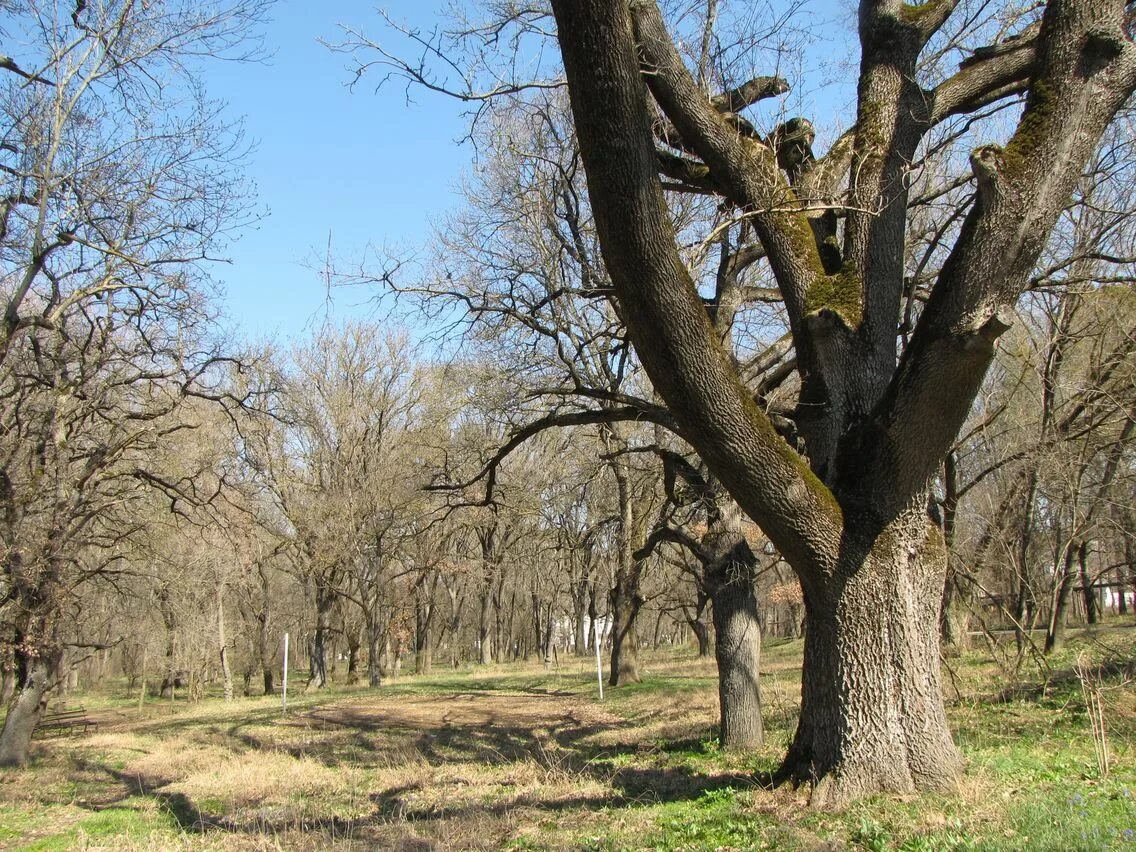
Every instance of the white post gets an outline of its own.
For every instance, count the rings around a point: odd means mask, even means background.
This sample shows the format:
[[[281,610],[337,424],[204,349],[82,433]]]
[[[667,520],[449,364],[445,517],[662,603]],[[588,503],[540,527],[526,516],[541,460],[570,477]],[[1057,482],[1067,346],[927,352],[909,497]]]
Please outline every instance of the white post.
[[[601,634],[595,621],[593,621],[593,642],[595,650],[597,676],[597,680],[599,691],[599,700],[603,701],[603,679],[601,653]]]
[[[285,632],[284,637],[283,668],[282,687],[282,711],[286,712],[287,698],[288,672],[289,642],[289,634]]]

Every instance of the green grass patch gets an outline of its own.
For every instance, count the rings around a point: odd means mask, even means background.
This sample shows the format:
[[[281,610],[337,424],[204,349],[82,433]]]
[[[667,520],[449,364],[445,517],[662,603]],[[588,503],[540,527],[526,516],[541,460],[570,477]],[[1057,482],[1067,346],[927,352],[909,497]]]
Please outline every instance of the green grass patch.
[[[606,690],[600,704],[590,659],[562,658],[560,668],[531,664],[480,666],[401,677],[376,689],[349,687],[290,695],[288,713],[281,713],[278,696],[191,704],[150,701],[140,713],[135,702],[112,697],[126,691],[106,685],[106,725],[91,735],[51,738],[37,745],[28,771],[0,775],[0,847],[54,849],[83,847],[335,848],[338,844],[391,848],[431,842],[443,848],[744,849],[987,850],[1136,849],[1136,689],[1128,672],[1135,655],[1136,630],[1112,628],[1072,634],[1068,648],[1040,670],[1027,662],[1016,671],[980,651],[950,658],[949,715],[969,770],[957,795],[877,796],[837,814],[808,810],[804,791],[764,790],[759,784],[776,766],[794,728],[802,642],[767,642],[762,663],[767,745],[745,753],[723,752],[716,737],[717,693],[714,663],[690,651],[642,653],[643,683]],[[1097,666],[1112,759],[1107,775],[1099,768],[1075,665],[1088,659]]]

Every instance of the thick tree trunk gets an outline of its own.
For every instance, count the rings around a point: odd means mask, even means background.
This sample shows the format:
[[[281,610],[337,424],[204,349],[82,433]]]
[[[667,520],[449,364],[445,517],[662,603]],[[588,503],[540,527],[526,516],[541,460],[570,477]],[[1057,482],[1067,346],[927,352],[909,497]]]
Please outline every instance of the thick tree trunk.
[[[715,572],[712,581],[712,616],[716,634],[715,651],[719,675],[720,743],[723,749],[746,749],[761,745],[764,739],[759,679],[761,639],[757,600],[754,586],[753,563],[728,563]],[[747,546],[745,550],[752,561],[752,553]]]
[[[3,728],[0,732],[0,767],[23,767],[27,762],[33,733],[42,718],[46,703],[45,694],[51,666],[37,659],[28,669],[28,678],[22,686],[18,687],[9,705]]]
[[[824,589],[806,589],[806,627],[801,712],[797,731],[780,773],[785,780],[816,781],[811,803],[816,807],[841,807],[857,798],[880,791],[904,793],[924,789],[952,790],[963,768],[948,727],[942,696],[939,631],[927,627],[938,623],[947,556],[937,527],[909,512],[879,535],[870,550],[846,535],[840,564]]]
[[[644,600],[639,593],[639,574],[637,564],[635,569],[616,578],[616,583],[611,592],[611,608],[613,622],[611,636],[611,654],[609,684],[615,686],[641,682],[638,667],[638,645],[636,631],[636,621]]]
[[[576,656],[584,656],[588,653],[587,642],[587,619],[588,585],[585,580],[572,585],[573,619],[573,649]]]
[[[61,652],[53,646],[43,646],[35,656],[30,656],[18,647],[15,652],[15,687],[13,695],[7,706],[7,714],[0,735],[0,767],[23,767],[27,762],[33,734],[43,715],[46,705],[46,694],[51,681],[52,672],[57,668],[61,658]]]

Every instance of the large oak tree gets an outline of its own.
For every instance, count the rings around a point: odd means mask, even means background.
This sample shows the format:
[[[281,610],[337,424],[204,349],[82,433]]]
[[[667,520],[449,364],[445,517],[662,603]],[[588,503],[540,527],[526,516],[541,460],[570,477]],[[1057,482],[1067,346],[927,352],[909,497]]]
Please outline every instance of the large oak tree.
[[[639,357],[685,438],[794,567],[805,593],[807,628],[801,718],[782,772],[787,779],[815,781],[813,804],[839,805],[877,790],[949,789],[962,768],[946,722],[941,692],[938,621],[946,558],[941,531],[928,509],[930,484],[968,413],[1012,310],[1099,139],[1136,84],[1136,59],[1124,0],[1049,0],[1039,21],[974,56],[931,88],[920,85],[917,65],[928,44],[955,13],[956,0],[909,4],[893,0],[862,0],[859,11],[860,62],[855,125],[820,159],[812,158],[810,125],[791,121],[766,138],[736,114],[770,89],[760,81],[709,98],[685,65],[655,3],[648,0],[552,0],[594,216],[616,301]],[[796,355],[801,397],[794,418],[803,454],[785,440],[748,390],[712,327],[691,273],[681,260],[659,173],[720,197],[752,225],[784,302]],[[1025,108],[1008,143],[978,147],[970,158],[976,194],[904,348],[896,344],[904,293],[910,169],[927,134],[946,119],[1024,92]],[[815,215],[818,206],[839,215]]]

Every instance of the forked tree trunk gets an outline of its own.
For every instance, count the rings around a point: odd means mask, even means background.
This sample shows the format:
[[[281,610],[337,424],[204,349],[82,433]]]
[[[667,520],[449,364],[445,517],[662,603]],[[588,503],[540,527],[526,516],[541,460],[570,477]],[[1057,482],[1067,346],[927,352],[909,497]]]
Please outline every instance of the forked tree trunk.
[[[878,536],[872,549],[853,539],[849,528],[835,575],[818,596],[806,588],[806,625],[801,709],[797,732],[781,770],[782,779],[803,782],[819,779],[812,795],[812,805],[839,808],[862,796],[881,791],[907,793],[921,789],[954,790],[961,772],[961,758],[951,738],[942,699],[939,632],[927,626],[937,624],[947,557],[938,528],[916,513],[907,513]]]
[[[716,635],[715,650],[719,676],[720,744],[722,748],[737,750],[760,746],[764,740],[759,678],[761,639],[758,606],[754,585],[753,555],[748,546],[743,547],[749,559],[723,563],[710,578],[713,621]]]
[[[1006,92],[1004,80],[975,92],[973,71],[964,70],[965,98],[936,100],[915,83],[918,59],[955,4],[863,3],[858,22],[862,48],[857,120],[849,165],[835,169],[836,180],[849,176],[843,252],[826,250],[797,202],[793,184],[813,171],[780,162],[788,146],[763,144],[740,135],[691,76],[655,3],[612,0],[551,0],[596,228],[620,312],[645,371],[691,445],[793,566],[805,591],[807,626],[800,724],[784,768],[788,777],[815,781],[812,804],[839,806],[877,792],[954,788],[961,770],[942,704],[938,624],[947,562],[940,529],[927,519],[925,491],[973,405],[1001,334],[1093,150],[1136,86],[1136,63],[1121,0],[1045,3],[1023,116],[1007,147],[983,146],[971,157],[976,196],[897,366],[896,321],[902,302],[908,207],[906,172],[926,134],[940,121]],[[786,307],[802,386],[795,421],[808,455],[807,469],[762,411],[706,318],[707,304],[682,257],[659,179],[660,164],[644,85],[696,159],[678,178],[710,187],[752,218]]]

